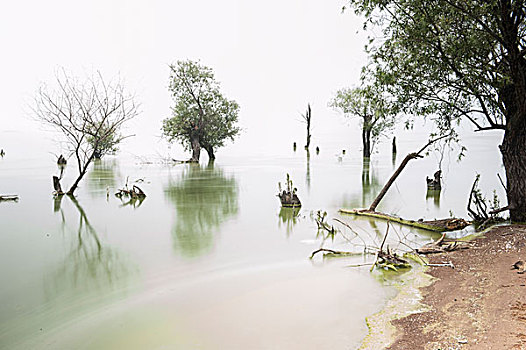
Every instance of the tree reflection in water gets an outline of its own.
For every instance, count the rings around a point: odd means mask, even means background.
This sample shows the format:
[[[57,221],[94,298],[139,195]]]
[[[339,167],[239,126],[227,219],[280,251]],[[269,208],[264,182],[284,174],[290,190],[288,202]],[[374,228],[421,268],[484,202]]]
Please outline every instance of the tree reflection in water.
[[[86,180],[88,188],[90,189],[89,193],[95,197],[105,194],[105,196],[109,188],[113,194],[118,185],[117,182],[121,177],[116,159],[109,158],[107,159],[94,160],[92,169],[88,172]]]
[[[84,209],[73,195],[68,197],[79,215],[78,222],[73,228],[69,225],[62,207],[64,196],[55,198],[54,211],[61,214],[61,228],[64,239],[70,241],[71,247],[57,270],[51,275],[51,279],[46,288],[48,299],[52,299],[69,294],[75,297],[103,290],[112,290],[117,288],[117,281],[124,283],[130,275],[130,266],[123,261],[118,253],[101,241],[97,232],[89,220]]]
[[[379,180],[375,171],[371,166],[370,159],[368,158],[363,158],[362,177],[362,194],[361,203],[360,207],[364,208],[369,207],[372,202],[375,198],[379,191],[381,190],[382,186],[379,182]]]
[[[179,251],[186,257],[195,257],[206,253],[212,248],[214,237],[223,222],[236,215],[238,211],[238,189],[235,177],[225,175],[221,168],[215,167],[213,163],[210,163],[204,167],[197,164],[188,164],[178,179],[170,179],[165,189],[166,198],[174,204],[176,209],[175,216],[175,222],[172,228],[172,233],[174,250]]]

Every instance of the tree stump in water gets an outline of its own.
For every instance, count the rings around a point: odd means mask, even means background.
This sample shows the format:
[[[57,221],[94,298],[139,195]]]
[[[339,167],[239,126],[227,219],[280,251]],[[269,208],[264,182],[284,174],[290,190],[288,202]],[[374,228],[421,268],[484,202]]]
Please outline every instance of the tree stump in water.
[[[53,176],[53,185],[56,195],[62,195],[65,193],[62,190],[59,177],[55,176]]]
[[[57,165],[61,166],[65,166],[67,164],[67,160],[62,156],[64,155],[60,155],[58,159],[57,160]]]
[[[439,170],[434,173],[434,178],[432,179],[428,177],[426,177],[427,189],[430,190],[440,190],[441,188],[441,170]]]
[[[282,193],[278,194],[278,196],[280,199],[282,207],[289,208],[297,208],[301,207],[301,203],[298,197],[295,193],[288,192],[284,190],[283,189]]]
[[[301,207],[301,203],[296,193],[297,189],[293,187],[292,179],[291,181],[289,174],[287,174],[286,185],[286,189],[281,189],[281,183],[278,183],[278,187],[279,191],[277,196],[279,196],[282,207],[289,208],[297,208]]]

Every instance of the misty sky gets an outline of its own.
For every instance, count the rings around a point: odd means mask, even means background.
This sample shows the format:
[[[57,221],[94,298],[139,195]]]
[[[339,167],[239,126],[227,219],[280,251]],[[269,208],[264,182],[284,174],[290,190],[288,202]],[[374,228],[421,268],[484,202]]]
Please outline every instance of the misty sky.
[[[305,130],[298,120],[309,101],[312,105],[314,122],[314,144],[322,144],[332,133],[343,140],[356,131],[326,105],[337,89],[357,83],[361,66],[367,62],[363,50],[366,34],[361,31],[362,23],[351,11],[341,14],[342,0],[274,0],[259,2],[237,0],[171,1],[116,1],[24,0],[4,4],[0,20],[0,33],[2,46],[0,92],[3,96],[0,112],[0,147],[29,150],[42,142],[41,138],[51,139],[52,135],[41,132],[37,123],[30,119],[30,110],[27,106],[41,82],[52,80],[56,69],[62,67],[77,75],[100,69],[106,78],[120,74],[142,105],[140,117],[129,125],[126,132],[138,135],[122,146],[123,150],[132,154],[151,154],[163,149],[164,144],[159,140],[161,121],[169,115],[172,102],[167,89],[169,72],[168,64],[180,59],[194,59],[213,68],[226,96],[239,102],[241,107],[240,124],[244,130],[237,143],[226,148],[229,154],[264,153],[268,147],[275,149],[289,147],[294,140],[303,143]],[[182,150],[175,147],[172,152],[183,156]],[[351,142],[359,147],[360,139]]]

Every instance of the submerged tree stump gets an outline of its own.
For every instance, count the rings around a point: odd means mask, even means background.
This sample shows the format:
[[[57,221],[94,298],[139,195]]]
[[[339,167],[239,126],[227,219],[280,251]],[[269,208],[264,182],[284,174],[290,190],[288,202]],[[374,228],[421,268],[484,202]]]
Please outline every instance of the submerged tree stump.
[[[430,190],[441,190],[441,170],[439,170],[434,173],[434,177],[432,178],[426,177],[427,189]]]
[[[283,189],[282,193],[278,194],[282,207],[289,208],[297,208],[301,207],[301,202],[298,197],[295,193],[288,192],[284,190]]]
[[[282,190],[281,183],[278,183],[278,187],[279,191],[277,195],[279,197],[282,207],[289,208],[297,208],[301,207],[301,202],[296,194],[297,190],[293,185],[292,180],[287,172],[286,183],[286,188]]]

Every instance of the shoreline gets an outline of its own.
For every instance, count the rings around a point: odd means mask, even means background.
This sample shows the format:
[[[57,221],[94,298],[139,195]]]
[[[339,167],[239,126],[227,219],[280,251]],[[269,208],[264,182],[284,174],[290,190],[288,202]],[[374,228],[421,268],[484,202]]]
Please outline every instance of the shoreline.
[[[472,241],[472,246],[468,249],[427,256],[430,263],[440,263],[451,262],[456,268],[442,267],[428,267],[420,271],[408,272],[413,275],[403,279],[415,278],[410,284],[401,286],[399,295],[389,302],[383,310],[367,319],[370,331],[362,343],[361,349],[385,348],[391,350],[430,349],[526,349],[526,274],[520,274],[510,268],[519,260],[526,261],[526,225],[507,225],[494,227]],[[411,292],[416,286],[417,292]]]

